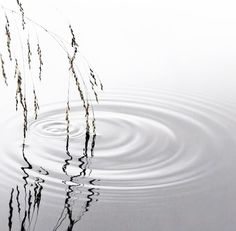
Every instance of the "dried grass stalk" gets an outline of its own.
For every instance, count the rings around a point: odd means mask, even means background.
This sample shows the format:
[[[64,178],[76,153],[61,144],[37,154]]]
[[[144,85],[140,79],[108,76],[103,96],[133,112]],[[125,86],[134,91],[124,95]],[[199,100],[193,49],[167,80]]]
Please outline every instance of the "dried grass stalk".
[[[100,81],[100,85],[102,92],[104,88],[103,89],[103,85]]]
[[[23,130],[24,138],[26,138],[28,127],[28,115],[27,104],[25,96],[23,102],[22,106],[24,119]]]
[[[67,47],[61,38],[52,32],[48,31],[47,29],[24,16],[25,14],[22,4],[20,0],[16,0],[19,10],[21,14],[21,24],[24,31],[26,24],[25,18],[29,21],[39,27],[43,30],[56,41],[61,48],[66,52],[69,62],[69,72],[72,76],[75,81],[76,86],[85,112],[86,124],[86,132],[89,137],[90,129],[90,107],[88,93],[86,85],[81,87],[81,83],[85,84],[83,77],[80,84],[80,71],[76,65],[75,62],[78,51],[78,43],[77,43],[74,31],[71,25],[69,25],[69,28],[71,36],[71,42],[70,44],[73,49],[73,54],[71,55],[68,50]],[[10,26],[9,19],[5,13],[6,24],[5,25],[5,29],[7,40],[6,46],[10,60],[15,59],[15,70],[14,77],[17,81],[17,85],[15,98],[16,102],[16,110],[18,110],[19,103],[21,106],[23,111],[24,123],[23,125],[24,129],[24,139],[26,136],[28,123],[27,119],[28,113],[26,95],[25,93],[27,89],[27,83],[28,82],[24,81],[24,88],[23,85],[23,79],[25,80],[25,76],[23,76],[21,71],[19,67],[18,61],[12,49],[12,31],[10,31]],[[94,93],[97,103],[98,99],[97,89],[100,83],[101,90],[103,90],[103,86],[100,80],[94,73],[90,67],[90,72],[89,79],[93,93]],[[32,53],[30,40],[28,35],[27,43],[23,44],[21,42],[22,52],[27,49],[27,60],[29,71],[32,67]],[[42,74],[42,69],[44,64],[42,57],[42,51],[39,42],[37,44],[37,53],[39,64],[39,80],[41,80]],[[39,104],[35,89],[34,82],[33,80],[34,111],[35,119],[39,118],[38,117]],[[69,146],[69,129],[70,123],[69,116],[70,108],[69,101],[68,99],[66,111],[67,133],[67,143]],[[5,81],[5,84],[8,85],[7,80],[7,76],[5,70],[5,65],[2,54],[0,53],[0,63],[2,75]],[[93,133],[95,134],[95,118],[92,122]],[[18,12],[12,11],[10,10],[11,13],[18,14]],[[25,61],[23,56],[23,64],[23,68],[25,65]]]
[[[89,115],[90,103],[89,105],[88,101],[87,99],[86,104],[84,107],[85,107],[85,111],[86,125],[86,132],[88,132],[88,134],[90,130],[89,119]]]
[[[16,98],[16,110],[18,110],[18,107],[19,101],[20,100],[22,106],[23,102],[23,98],[22,87],[22,79],[20,69],[19,71],[18,67],[16,67],[17,69],[16,68],[17,78],[17,86],[15,100]],[[17,99],[19,98],[19,100]]]
[[[74,59],[75,55],[73,55],[72,59],[69,55],[68,57],[70,65],[69,71],[70,70],[72,75],[74,78],[77,88],[78,92],[79,92],[80,98],[82,102],[84,110],[85,110],[86,124],[87,130],[89,130],[89,104],[87,100],[85,100],[84,94],[81,87],[77,74],[74,67]]]
[[[79,79],[75,70],[74,63],[75,57],[77,52],[77,48],[76,50],[75,48],[73,56],[71,58],[68,54],[69,66],[70,64],[69,69],[70,72],[71,70],[71,73],[74,78],[78,91],[80,95],[80,97],[82,101],[85,111],[86,109],[86,103],[84,95],[80,84]]]
[[[97,85],[97,80],[94,73],[92,69],[90,67],[90,75],[92,78],[94,82],[94,85],[98,86]]]
[[[42,70],[43,63],[42,58],[42,53],[41,48],[38,42],[37,47],[37,52],[39,60],[39,78],[41,82]]]
[[[90,80],[91,87],[95,97],[95,98],[98,103],[98,96],[94,86],[96,85]]]
[[[100,88],[103,92],[103,85],[99,78],[96,78],[96,76],[93,70],[90,68],[90,76],[92,77],[94,84],[94,85],[98,86],[98,83],[97,82],[99,81]]]
[[[81,101],[82,101],[83,107],[85,111],[86,125],[86,130],[88,134],[89,132],[90,127],[89,122],[89,110],[90,106],[88,102],[89,101],[85,99],[83,91],[81,87],[81,85],[75,69],[74,62],[75,61],[78,50],[78,44],[76,41],[75,35],[71,25],[69,25],[69,28],[72,36],[71,43],[72,48],[74,48],[74,52],[72,57],[68,54],[69,65],[69,70],[70,70],[72,75],[74,78],[78,91],[79,92]]]
[[[15,68],[14,79],[17,77],[19,69],[18,61],[19,60],[15,59]]]
[[[71,45],[73,47],[78,47],[78,43],[76,41],[75,35],[71,25],[69,25],[69,28],[72,36]]]
[[[33,89],[34,101],[34,107],[35,121],[38,117],[38,110],[41,108],[39,106],[37,97],[35,89]]]
[[[5,62],[4,62],[2,54],[0,52],[0,56],[1,68],[2,76],[4,79],[6,85],[8,86],[6,73],[5,70]]]
[[[11,38],[10,27],[9,20],[6,14],[5,15],[6,23],[5,28],[5,32],[7,39],[7,48],[9,56],[9,58],[12,62],[11,46]]]
[[[30,70],[31,68],[31,59],[32,53],[30,43],[29,38],[27,39],[27,43],[28,57],[28,64]]]
[[[90,68],[89,67],[90,75],[89,73],[90,77],[90,84],[95,97],[96,101],[99,102],[98,97],[98,95],[96,89],[100,84],[100,89],[103,90],[103,86],[100,80],[96,78],[96,76],[92,69]],[[99,84],[98,86],[98,82],[99,80]]]
[[[20,10],[22,17],[22,25],[23,31],[25,28],[26,23],[25,20],[25,15],[24,10],[22,4],[19,0],[16,0],[17,3],[20,9]]]
[[[22,85],[22,79],[20,70],[18,70],[17,77],[17,87],[15,99],[16,99],[16,110],[18,110],[18,109],[19,100],[22,107],[24,120],[23,127],[23,134],[25,139],[26,137],[27,130],[28,124],[28,112],[26,98],[23,94]]]

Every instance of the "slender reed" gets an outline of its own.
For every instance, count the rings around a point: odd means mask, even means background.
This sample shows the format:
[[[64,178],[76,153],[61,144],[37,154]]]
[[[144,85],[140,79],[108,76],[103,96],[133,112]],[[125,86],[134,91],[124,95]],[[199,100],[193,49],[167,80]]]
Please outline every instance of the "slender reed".
[[[69,82],[71,77],[74,79],[74,83],[77,89],[79,98],[82,104],[85,115],[86,133],[88,137],[90,132],[95,133],[95,121],[93,107],[89,95],[89,91],[91,90],[97,102],[99,103],[98,90],[103,90],[103,85],[87,62],[89,73],[86,81],[80,71],[77,63],[79,51],[79,47],[75,32],[71,24],[68,25],[71,41],[67,42],[59,36],[45,27],[32,20],[26,16],[23,6],[20,0],[16,0],[18,8],[18,12],[1,6],[4,12],[5,22],[6,48],[8,55],[10,61],[14,60],[14,78],[16,81],[16,93],[15,97],[16,103],[16,110],[19,110],[19,103],[21,106],[23,117],[23,135],[25,140],[28,128],[28,114],[30,111],[28,108],[28,102],[29,98],[27,91],[29,83],[27,74],[31,75],[33,94],[33,98],[34,118],[38,120],[39,110],[40,110],[39,101],[37,95],[35,82],[34,59],[36,59],[38,64],[38,74],[37,78],[41,81],[42,80],[43,68],[45,61],[43,58],[43,51],[39,42],[39,38],[37,33],[37,39],[35,56],[34,54],[33,43],[34,45],[33,36],[30,36],[30,26],[27,26],[28,23],[33,25],[41,30],[54,40],[56,44],[60,47],[67,57],[69,64],[68,70],[69,72]],[[69,89],[71,84],[68,84],[68,96],[65,113],[66,127],[66,147],[69,148],[70,122],[69,118],[70,110]],[[12,64],[8,64],[4,56],[4,51],[0,51],[0,65],[2,78],[4,79],[5,85],[8,85],[8,80],[6,72],[6,67],[10,68]],[[11,23],[11,15],[21,16],[21,27],[17,28],[17,22]],[[21,49],[21,54],[17,54],[17,49],[14,49],[15,42],[20,43]],[[14,27],[16,27],[18,36],[14,36]],[[28,70],[24,69],[28,65]],[[27,34],[26,27],[29,33]],[[20,60],[19,57],[23,57]]]

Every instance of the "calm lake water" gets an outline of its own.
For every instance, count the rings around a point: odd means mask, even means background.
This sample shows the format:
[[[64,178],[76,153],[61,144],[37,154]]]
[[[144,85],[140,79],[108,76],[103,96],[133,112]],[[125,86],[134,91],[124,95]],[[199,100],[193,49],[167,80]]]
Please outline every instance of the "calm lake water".
[[[42,106],[39,120],[29,119],[28,139],[24,150],[22,148],[21,122],[15,114],[7,115],[1,122],[1,166],[1,191],[0,222],[4,230],[107,230],[163,230],[167,231],[178,230],[234,230],[236,203],[236,176],[235,172],[236,150],[235,134],[236,124],[236,108],[232,101],[210,96],[163,89],[153,90],[136,90],[104,92],[100,104],[94,104],[96,119],[96,136],[86,137],[84,115],[82,108],[76,100],[72,102],[70,148],[66,151],[65,144],[66,140],[65,103],[56,103]]]

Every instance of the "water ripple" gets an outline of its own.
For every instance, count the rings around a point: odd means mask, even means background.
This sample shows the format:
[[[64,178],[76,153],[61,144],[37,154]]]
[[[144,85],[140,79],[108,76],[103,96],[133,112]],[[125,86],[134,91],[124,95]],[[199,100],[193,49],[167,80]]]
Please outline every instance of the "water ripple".
[[[43,107],[38,120],[30,119],[27,144],[25,154],[33,169],[25,169],[29,177],[29,181],[38,177],[44,178],[47,195],[59,196],[65,186],[77,186],[85,192],[90,188],[101,190],[104,200],[128,198],[134,193],[144,197],[148,195],[157,196],[158,190],[162,189],[176,192],[177,189],[198,186],[198,182],[204,188],[216,172],[220,170],[226,161],[223,154],[227,145],[228,150],[235,151],[234,138],[232,131],[236,126],[235,119],[235,109],[216,100],[210,100],[202,97],[165,91],[153,92],[140,91],[138,95],[132,91],[128,93],[120,92],[107,93],[98,105],[94,104],[96,119],[97,134],[94,138],[95,145],[94,154],[89,152],[84,156],[84,142],[86,129],[82,107],[76,101],[72,102],[70,144],[69,153],[65,149],[66,132],[65,113],[65,104],[60,103]],[[20,147],[20,136],[16,134],[10,135],[6,134],[2,141],[3,151],[2,174],[12,182],[16,181],[16,175],[22,174],[17,166],[25,166],[21,156],[16,150]],[[15,118],[11,118],[11,123],[5,123],[2,129],[14,129],[13,126],[20,128],[20,124]],[[88,149],[92,148],[91,140]],[[8,168],[12,169],[10,174]],[[11,141],[12,145],[7,146]]]

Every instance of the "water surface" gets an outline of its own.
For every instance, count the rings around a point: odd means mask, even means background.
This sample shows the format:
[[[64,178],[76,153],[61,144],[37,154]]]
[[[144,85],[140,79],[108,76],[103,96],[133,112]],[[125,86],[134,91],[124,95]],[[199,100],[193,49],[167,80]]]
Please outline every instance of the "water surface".
[[[24,150],[22,146],[21,120],[14,114],[5,116],[1,123],[1,137],[0,144],[1,150],[0,177],[1,181],[0,222],[4,230],[84,230],[101,230],[106,231],[115,230],[160,230],[169,231],[176,230],[211,231],[234,230],[234,226],[236,177],[235,173],[236,149],[235,135],[236,121],[236,108],[232,101],[209,96],[159,89],[155,91],[140,89],[135,90],[106,92],[99,104],[94,104],[97,132],[86,137],[86,127],[83,110],[79,102],[75,101],[71,102],[71,122],[70,145],[67,151],[66,146],[65,102],[60,102],[42,106],[38,120],[29,119],[28,136]]]

